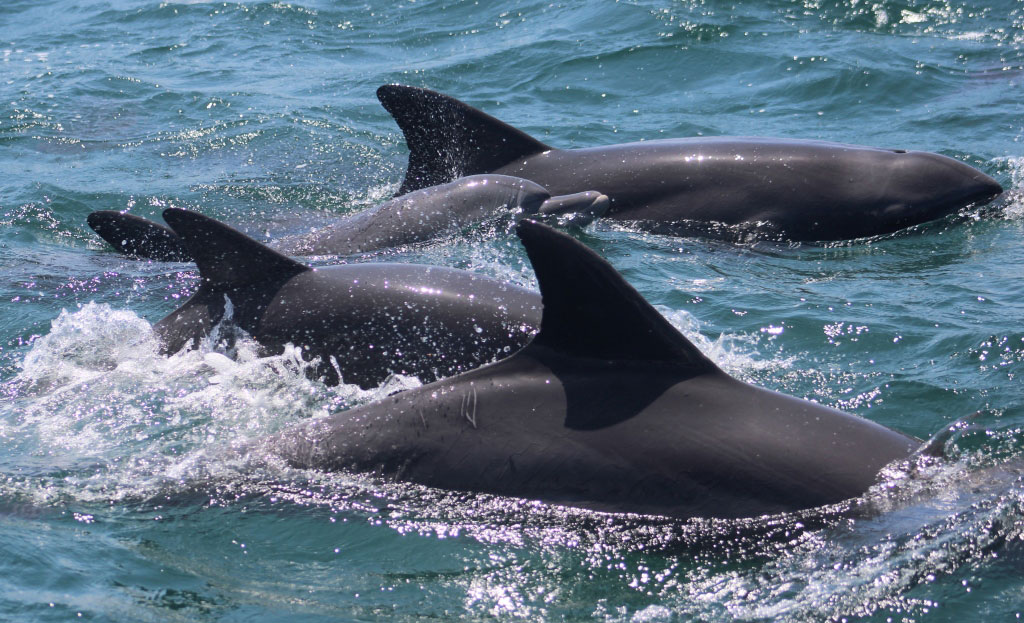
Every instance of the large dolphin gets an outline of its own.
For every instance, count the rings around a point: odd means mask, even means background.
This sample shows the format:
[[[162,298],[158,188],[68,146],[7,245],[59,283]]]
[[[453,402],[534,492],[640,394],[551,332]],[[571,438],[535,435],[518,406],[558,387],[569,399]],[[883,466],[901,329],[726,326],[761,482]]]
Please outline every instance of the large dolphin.
[[[406,193],[464,175],[494,173],[524,177],[540,184],[556,195],[597,187],[611,199],[607,217],[662,234],[708,234],[729,237],[752,234],[764,237],[802,241],[842,240],[888,233],[956,212],[967,206],[985,204],[1003,191],[991,177],[952,158],[925,152],[883,149],[811,140],[729,137],[666,139],[571,150],[555,149],[479,110],[449,96],[421,88],[388,84],[377,89],[378,98],[403,131],[410,152],[408,170],[398,193]]]
[[[526,344],[540,321],[540,297],[534,292],[464,271],[433,266],[389,263],[355,264],[310,268],[259,243],[232,228],[197,213],[170,208],[162,214],[185,247],[186,254],[197,263],[202,285],[188,301],[154,326],[166,352],[176,352],[209,333],[224,318],[230,302],[231,321],[250,335],[269,352],[278,352],[288,343],[301,347],[307,359],[320,358],[315,372],[330,384],[343,381],[367,387],[378,385],[391,373],[414,375],[427,382],[496,360]]]
[[[747,384],[728,376],[674,328],[605,261],[577,241],[540,224],[524,222],[517,229],[535,270],[543,299],[541,329],[527,347],[499,362],[302,425],[262,442],[264,448],[298,467],[366,472],[440,488],[516,496],[605,511],[627,511],[680,517],[747,517],[816,507],[861,495],[874,483],[884,465],[912,456],[922,442],[854,415]]]
[[[291,255],[345,255],[422,242],[453,234],[477,223],[506,214],[546,219],[553,223],[582,227],[604,213],[609,204],[607,197],[596,191],[585,191],[554,197],[541,186],[528,180],[501,175],[488,174],[472,176],[415,191],[306,233],[282,238],[274,243],[274,248]],[[171,261],[191,261],[186,248],[174,231],[158,223],[127,213],[106,210],[90,213],[88,223],[94,231],[121,253],[138,258]]]

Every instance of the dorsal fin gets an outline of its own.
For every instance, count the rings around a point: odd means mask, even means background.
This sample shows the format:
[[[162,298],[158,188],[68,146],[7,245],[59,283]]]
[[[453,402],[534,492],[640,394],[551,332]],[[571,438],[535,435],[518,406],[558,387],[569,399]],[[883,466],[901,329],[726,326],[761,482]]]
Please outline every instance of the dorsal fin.
[[[163,211],[163,218],[180,238],[197,265],[205,286],[213,291],[223,291],[269,281],[287,279],[310,268],[280,253],[271,249],[223,223],[195,212],[174,208],[169,208]]]
[[[109,210],[93,211],[87,218],[88,224],[97,234],[122,254],[143,259],[186,262],[192,259],[179,238],[173,231],[160,224],[132,214]]]
[[[532,343],[572,356],[608,360],[653,361],[679,365],[693,375],[719,370],[710,360],[660,314],[604,259],[575,239],[537,222],[522,220],[516,229],[533,266],[541,290],[543,305],[541,328]]]
[[[410,154],[406,175],[398,195],[451,181],[459,177],[492,172],[520,158],[552,149],[521,131],[477,109],[449,96],[423,88],[392,84],[378,87],[377,95],[384,108],[392,115],[404,134]]]

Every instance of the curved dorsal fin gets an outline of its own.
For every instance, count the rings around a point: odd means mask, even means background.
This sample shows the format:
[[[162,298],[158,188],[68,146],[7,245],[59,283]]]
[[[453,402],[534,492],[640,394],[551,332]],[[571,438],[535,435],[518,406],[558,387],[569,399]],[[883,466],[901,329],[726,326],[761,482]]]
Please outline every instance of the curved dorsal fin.
[[[223,223],[195,212],[174,208],[169,208],[163,211],[163,218],[180,238],[195,262],[206,287],[214,291],[223,291],[274,280],[285,279],[310,269],[305,265],[271,249]]]
[[[392,115],[404,134],[410,154],[408,168],[398,195],[451,181],[459,177],[492,172],[519,158],[552,149],[521,131],[477,109],[449,96],[423,88],[392,84],[378,87],[377,95],[384,108]]]
[[[599,359],[662,362],[682,366],[692,375],[719,370],[709,359],[647,302],[608,262],[572,237],[535,222],[524,220],[519,223],[517,231],[533,266],[541,290],[543,305],[541,327],[532,344],[545,347],[570,356]]]
[[[93,211],[87,218],[88,225],[102,238],[122,254],[143,259],[186,262],[192,259],[179,238],[173,231],[160,224],[132,214],[109,210]]]

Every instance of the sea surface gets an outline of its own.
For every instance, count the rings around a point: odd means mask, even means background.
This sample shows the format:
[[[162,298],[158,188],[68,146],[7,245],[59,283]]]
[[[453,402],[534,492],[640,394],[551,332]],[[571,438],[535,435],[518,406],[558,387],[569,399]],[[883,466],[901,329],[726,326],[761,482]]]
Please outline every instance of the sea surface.
[[[0,12],[0,618],[9,621],[689,621],[1005,621],[1024,613],[1024,33],[1022,0],[737,0],[539,1],[269,2],[4,0]],[[256,472],[224,456],[223,448],[419,384],[417,378],[391,378],[382,388],[328,387],[308,378],[297,350],[266,358],[246,339],[229,352],[212,339],[196,350],[161,357],[151,327],[198,286],[190,265],[126,260],[107,247],[85,225],[92,210],[115,209],[155,218],[168,206],[199,210],[266,239],[378,204],[396,192],[408,157],[403,135],[374,97],[377,86],[395,81],[452,94],[556,147],[570,148],[666,137],[737,135],[817,139],[938,152],[971,163],[1008,189],[996,205],[878,238],[828,245],[664,237],[599,223],[573,234],[603,255],[671,321],[730,373],[744,380],[852,412],[924,440],[964,415],[979,414],[950,440],[945,461],[887,470],[857,516],[778,517],[740,522],[674,522],[654,517],[606,515],[517,500],[391,484],[356,474],[326,474],[267,466]],[[315,257],[314,263],[398,261],[450,265],[535,288],[535,279],[510,222],[498,221],[427,246],[349,258]]]

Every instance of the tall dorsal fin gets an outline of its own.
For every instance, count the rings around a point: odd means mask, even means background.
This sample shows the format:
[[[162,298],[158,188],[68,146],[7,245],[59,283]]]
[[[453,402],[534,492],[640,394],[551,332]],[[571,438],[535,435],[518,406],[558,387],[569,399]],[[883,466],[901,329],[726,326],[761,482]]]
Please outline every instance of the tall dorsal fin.
[[[543,305],[541,328],[531,344],[546,347],[570,356],[609,360],[654,361],[680,365],[693,375],[719,370],[709,359],[663,317],[605,260],[578,241],[549,227],[532,221],[524,220],[519,223],[517,231],[533,266],[541,290]]]
[[[552,149],[521,131],[477,109],[449,96],[423,88],[392,84],[378,87],[377,95],[384,108],[392,115],[404,134],[410,153],[406,175],[398,195],[451,181],[459,177],[492,172],[520,158]]]
[[[252,239],[238,231],[218,221],[195,212],[174,208],[169,208],[163,211],[163,218],[180,238],[197,265],[205,287],[215,291],[229,290],[267,281],[286,279],[310,268]]]

